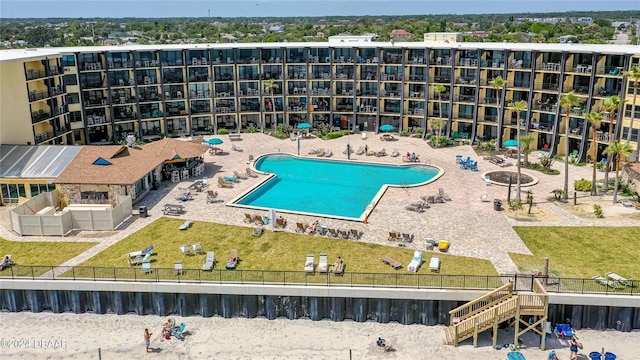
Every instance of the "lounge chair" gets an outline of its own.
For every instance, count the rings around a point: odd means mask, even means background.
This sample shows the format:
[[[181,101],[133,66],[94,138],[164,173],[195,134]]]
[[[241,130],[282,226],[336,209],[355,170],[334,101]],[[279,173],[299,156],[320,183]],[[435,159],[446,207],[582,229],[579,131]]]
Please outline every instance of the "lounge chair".
[[[317,157],[324,157],[325,155],[325,153],[324,149],[319,149],[316,154]]]
[[[318,149],[311,149],[308,151],[308,155],[316,155],[318,153]]]
[[[147,262],[142,263],[141,271],[143,274],[148,273],[146,274],[151,274],[152,272],[150,264],[151,263],[147,261]]]
[[[184,245],[180,246],[180,249],[184,256],[185,255],[194,255],[193,251],[192,250],[192,246],[190,245]]]
[[[247,213],[243,214],[245,215],[244,222],[247,223],[252,223],[254,221],[252,215],[251,215]]]
[[[423,207],[413,203],[406,206],[405,207],[406,210],[417,212],[423,212],[425,211]]]
[[[199,243],[194,243],[196,244],[192,244],[193,252],[196,254],[203,254],[205,253],[201,244]]]
[[[389,235],[388,240],[391,241],[395,241],[400,237],[400,233],[396,232],[389,232]]]
[[[489,202],[491,201],[489,197],[488,193],[483,194],[480,198],[481,202]]]
[[[12,255],[10,254],[8,254],[4,256],[3,259],[0,263],[0,271],[3,270],[8,267],[15,265],[14,261],[12,259]]]
[[[261,236],[263,234],[264,230],[262,226],[261,225],[256,227],[255,227],[253,231],[252,236],[257,237]]]
[[[214,252],[207,252],[205,261],[204,262],[202,268],[203,271],[212,271],[212,270],[215,265],[216,259],[215,261],[215,256]]]
[[[407,268],[408,271],[413,272],[418,272],[419,269],[422,263],[422,251],[416,250],[412,259]]]
[[[439,196],[445,200],[446,201],[451,201],[451,199],[447,193],[446,194],[443,188],[439,188],[438,191]]]
[[[339,238],[344,239],[348,239],[349,237],[349,232],[346,230],[338,230],[340,229],[336,230],[336,237]]]
[[[309,272],[313,273],[315,269],[315,259],[314,254],[308,254],[306,257],[306,259],[304,269],[305,272]]]
[[[490,186],[492,183],[491,178],[489,176],[485,176],[484,181],[485,181],[485,185],[488,186]]]
[[[224,200],[220,198],[218,198],[218,193],[213,191],[214,190],[208,190],[207,193],[207,198],[206,203],[212,203],[223,202]]]
[[[186,230],[190,228],[193,224],[193,221],[187,220],[183,222],[179,228],[179,230]]]
[[[507,360],[526,360],[526,359],[523,354],[519,351],[510,351],[507,355]]]
[[[285,228],[287,223],[286,219],[282,218],[277,218],[276,221],[276,227],[284,229]]]
[[[325,253],[320,253],[319,258],[319,263],[317,269],[319,273],[326,273],[328,270],[328,255]]]
[[[349,230],[350,234],[350,238],[353,239],[359,239],[362,237],[363,233],[363,231],[355,229],[351,229]]]
[[[234,176],[223,176],[223,180],[229,182],[233,183],[237,183],[240,182],[240,179]]]
[[[250,168],[246,168],[246,175],[249,177],[255,178],[259,176],[253,172]]]
[[[390,156],[393,157],[398,157],[400,154],[398,150],[399,149],[393,149],[393,150]]]
[[[234,171],[234,177],[235,177],[239,179],[247,179],[249,178],[245,175],[241,175],[241,174],[237,172],[239,171]]]
[[[239,147],[237,146],[233,143],[232,142],[231,148],[233,151],[242,152],[243,150]]]
[[[332,272],[335,274],[341,275],[345,273],[344,272],[345,264],[343,260],[339,257],[334,263],[332,267]]]
[[[227,181],[222,178],[223,177],[218,177],[218,186],[222,188],[229,188],[233,187],[233,183],[231,181]]]
[[[625,207],[633,207],[634,205],[632,201],[627,199],[625,200],[619,200],[618,202],[621,204]]]
[[[412,243],[414,240],[414,235],[409,233],[402,233],[402,237],[404,241],[408,243]]]
[[[236,251],[235,249],[230,251],[229,259],[228,260],[225,266],[226,270],[231,270],[236,269],[239,261],[237,249]]]
[[[398,269],[402,268],[402,264],[396,260],[388,256],[384,256],[382,259],[382,262],[387,264],[392,267],[392,268],[397,270]]]
[[[439,272],[440,268],[440,258],[436,256],[432,256],[429,263],[429,268],[432,272],[433,271]]]
[[[179,327],[171,332],[171,335],[180,340],[184,340],[184,331],[186,327],[186,323],[182,322]]]
[[[338,237],[336,230],[331,228],[328,228],[327,231],[327,236],[332,237]]]
[[[607,287],[609,287],[615,289],[621,289],[625,287],[616,281],[607,279],[600,276],[595,276],[591,279],[593,279],[598,283]]]
[[[152,254],[151,252],[147,252],[143,257],[129,258],[128,261],[129,265],[137,265],[142,264],[146,262],[150,262],[150,259]]]
[[[632,281],[612,272],[608,272],[604,274],[606,275],[605,276],[614,281],[626,286],[633,287],[633,281]]]
[[[258,215],[253,215],[252,218],[252,222],[255,224],[260,225],[264,225],[265,223],[265,222],[262,216]]]
[[[555,328],[556,337],[564,339],[565,337],[572,338],[575,332],[571,327],[570,324],[566,324],[558,323]]]
[[[153,249],[153,245],[151,245],[145,249],[140,251],[132,252],[128,253],[128,256],[131,257],[142,257],[148,253],[152,253]]]
[[[331,157],[333,154],[331,149],[327,149],[324,155],[324,157]]]
[[[183,275],[183,266],[182,261],[175,261],[174,266],[174,275]]]
[[[305,233],[308,226],[307,224],[302,224],[304,223],[297,222],[296,225],[296,229],[295,231],[299,233]]]
[[[445,252],[449,250],[450,245],[449,241],[445,240],[440,240],[438,243],[438,248],[441,252]]]
[[[356,152],[356,155],[363,155],[365,151],[363,147],[361,145]]]

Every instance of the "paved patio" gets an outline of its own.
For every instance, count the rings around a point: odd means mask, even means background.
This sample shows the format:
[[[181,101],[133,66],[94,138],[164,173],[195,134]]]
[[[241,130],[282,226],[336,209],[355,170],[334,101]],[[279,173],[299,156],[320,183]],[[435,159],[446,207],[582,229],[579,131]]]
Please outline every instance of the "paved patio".
[[[640,221],[589,221],[570,214],[546,200],[552,190],[563,187],[563,175],[552,176],[529,170],[523,170],[539,178],[539,183],[525,189],[531,190],[536,203],[561,221],[543,223],[512,219],[493,209],[493,199],[507,199],[507,187],[494,185],[487,186],[481,175],[484,171],[502,169],[475,155],[471,145],[434,149],[418,138],[400,137],[395,141],[382,141],[379,136],[370,133],[366,141],[355,135],[327,141],[315,138],[301,140],[300,155],[305,156],[311,148],[332,148],[334,159],[348,159],[343,152],[349,142],[354,149],[366,144],[371,151],[385,149],[389,154],[396,148],[402,155],[412,151],[419,155],[421,161],[444,168],[445,175],[429,185],[410,188],[389,188],[368,218],[368,223],[329,219],[320,219],[321,224],[340,229],[359,229],[365,231],[361,241],[396,246],[387,240],[389,231],[409,232],[415,235],[416,241],[408,248],[423,249],[425,237],[451,241],[450,254],[489,259],[500,274],[515,273],[518,269],[506,253],[511,252],[530,254],[529,250],[512,229],[516,225],[553,226],[640,226]],[[186,213],[178,218],[245,226],[244,213],[267,215],[265,211],[258,211],[226,206],[227,202],[261,181],[265,175],[240,181],[232,188],[217,188],[217,176],[233,175],[234,170],[244,174],[250,154],[255,157],[267,153],[297,153],[297,141],[280,140],[257,132],[256,134],[242,134],[242,141],[233,141],[243,152],[233,151],[228,136],[217,136],[226,142],[218,146],[224,150],[216,155],[205,154],[206,169],[204,176],[209,178],[210,189],[218,192],[224,203],[206,204],[206,192],[196,193],[193,200],[183,203]],[[164,204],[175,203],[180,188],[187,187],[198,178],[176,184],[165,182],[159,190],[153,191],[133,207],[147,206],[150,217],[144,218],[133,217],[117,233],[106,236],[84,232],[82,237],[21,237],[9,230],[8,211],[3,211],[0,220],[0,236],[6,239],[22,241],[95,241],[101,244],[66,262],[63,266],[77,265],[132,233],[161,217]],[[407,203],[419,200],[420,195],[436,195],[439,188],[444,188],[453,201],[433,205],[422,214],[404,210]],[[461,170],[454,160],[457,154],[477,160],[479,171]],[[296,222],[312,223],[316,217],[280,213],[289,221],[286,231],[294,231]],[[396,164],[402,163],[401,157],[374,157],[351,154],[351,159]],[[591,168],[570,166],[570,179],[591,177]],[[486,193],[491,202],[482,202],[480,198]],[[553,167],[563,171],[563,163],[556,163]],[[532,162],[536,157],[530,156]]]

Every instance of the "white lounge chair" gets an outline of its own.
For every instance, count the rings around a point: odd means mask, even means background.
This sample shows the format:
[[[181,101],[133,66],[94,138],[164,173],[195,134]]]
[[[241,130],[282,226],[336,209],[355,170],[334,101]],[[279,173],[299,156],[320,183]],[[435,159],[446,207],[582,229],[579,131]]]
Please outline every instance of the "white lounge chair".
[[[607,279],[600,276],[594,276],[593,279],[597,282],[604,286],[613,288],[614,289],[620,289],[625,287],[616,281]]]
[[[485,184],[486,186],[490,186],[492,183],[492,182],[489,176],[485,176],[485,180],[484,178]]]
[[[193,221],[186,220],[188,221],[184,221],[179,228],[179,230],[186,230],[190,228],[193,224]]]
[[[196,254],[203,254],[205,253],[201,244],[199,243],[194,243],[196,244],[192,244],[193,252]]]
[[[141,271],[143,274],[146,273],[150,274],[152,271],[151,269],[150,262],[145,262],[141,264],[143,265],[142,266]]]
[[[608,272],[604,274],[610,279],[615,281],[626,286],[633,287],[633,281],[632,281],[612,272]]]
[[[234,151],[241,152],[243,151],[240,147],[236,146],[233,142],[231,145],[231,149]]]
[[[240,174],[238,171],[234,171],[234,177],[235,177],[239,179],[247,179],[249,178],[245,175]]]
[[[429,263],[429,268],[432,272],[433,271],[439,272],[440,268],[440,261],[439,257],[435,256],[432,256]]]
[[[190,245],[184,245],[180,246],[180,249],[184,256],[185,255],[193,255],[192,246]]]
[[[214,252],[207,252],[205,262],[203,263],[202,270],[205,271],[210,271],[212,270],[214,266],[216,261]]]
[[[325,253],[320,253],[319,258],[319,262],[318,267],[317,269],[319,273],[326,273],[328,270],[328,255]]]
[[[390,156],[393,157],[398,157],[400,154],[398,150],[399,149],[393,149],[393,150]]]
[[[417,272],[419,269],[422,263],[422,251],[415,250],[413,258],[407,267],[407,270],[411,272]]]
[[[306,257],[306,259],[304,269],[305,272],[314,272],[315,266],[315,259],[314,254],[308,254]]]
[[[363,155],[365,151],[364,148],[365,147],[360,146],[356,152],[356,155]]]
[[[250,168],[246,168],[246,175],[250,177],[255,178],[259,176],[253,172]]]
[[[174,266],[174,275],[183,275],[183,266],[182,261],[175,261]]]
[[[331,149],[327,149],[324,154],[324,157],[330,157],[334,154],[332,154],[332,150]]]

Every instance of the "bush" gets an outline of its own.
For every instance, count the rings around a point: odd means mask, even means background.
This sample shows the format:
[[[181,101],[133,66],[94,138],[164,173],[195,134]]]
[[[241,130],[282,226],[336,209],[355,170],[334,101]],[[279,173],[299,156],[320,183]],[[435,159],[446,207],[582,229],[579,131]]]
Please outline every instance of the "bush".
[[[424,130],[422,127],[417,127],[414,136],[419,137],[421,137]]]
[[[348,135],[350,131],[346,130],[342,130],[340,131],[336,131],[330,132],[323,136],[322,138],[326,140],[336,139],[337,138]]]
[[[594,211],[594,215],[598,218],[602,218],[604,217],[602,208],[599,204],[595,204],[593,205]]]
[[[534,163],[529,163],[527,168],[533,170],[539,171],[545,174],[550,175],[556,175],[560,174],[560,171],[555,169],[545,168],[542,164]],[[523,167],[524,167],[524,163],[521,163]]]
[[[592,187],[592,183],[591,180],[583,179],[578,180],[574,181],[574,187],[576,191],[587,192],[591,191]]]
[[[406,130],[404,130],[400,132],[399,135],[400,136],[404,137],[408,137],[409,136],[409,132]]]
[[[434,136],[430,138],[430,143],[432,146],[443,147],[450,146],[454,144],[453,140],[451,138],[444,136],[440,136],[439,141],[437,137]]]
[[[279,139],[284,139],[288,138],[288,135],[285,133],[277,130],[269,132],[269,135]]]
[[[248,133],[255,133],[259,130],[254,126],[249,126],[244,130]]]
[[[563,189],[555,189],[551,192],[554,196],[556,201],[560,201],[565,193]]]
[[[226,129],[218,129],[218,135],[225,135],[229,133],[230,132]]]

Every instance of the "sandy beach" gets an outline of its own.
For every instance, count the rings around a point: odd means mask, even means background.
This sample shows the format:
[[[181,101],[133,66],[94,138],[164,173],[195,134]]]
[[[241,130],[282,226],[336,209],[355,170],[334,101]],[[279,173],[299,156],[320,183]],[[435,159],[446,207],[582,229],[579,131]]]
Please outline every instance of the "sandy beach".
[[[481,360],[506,359],[508,350],[492,350],[489,334],[482,334],[478,348],[474,349],[470,339],[457,348],[442,345],[443,326],[433,326],[368,323],[297,320],[236,319],[188,317],[175,317],[176,322],[186,322],[185,340],[161,340],[159,334],[166,317],[157,316],[30,313],[1,313],[0,318],[3,328],[0,343],[0,359],[98,359],[98,348],[103,359],[284,359],[349,359],[350,353],[352,359],[462,359],[469,358]],[[594,331],[581,329],[578,333],[579,340],[584,343],[581,359],[587,359],[589,351],[600,351],[602,347],[618,355],[618,359],[640,359],[637,345],[640,340],[640,332]],[[546,360],[547,351],[543,352],[536,348],[538,337],[528,334],[524,337],[525,348],[521,350],[527,360]],[[561,359],[569,359],[567,342],[549,336],[548,349],[554,349]],[[389,340],[398,348],[396,352],[384,353],[374,344],[379,335]],[[153,352],[145,353],[143,334],[144,328],[150,328]],[[513,338],[512,332],[499,330],[499,344],[511,342]]]

